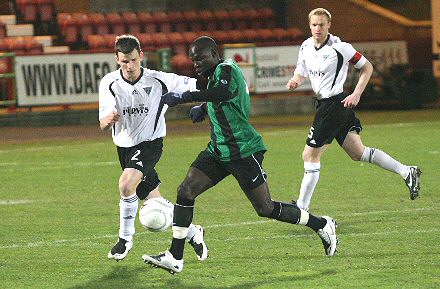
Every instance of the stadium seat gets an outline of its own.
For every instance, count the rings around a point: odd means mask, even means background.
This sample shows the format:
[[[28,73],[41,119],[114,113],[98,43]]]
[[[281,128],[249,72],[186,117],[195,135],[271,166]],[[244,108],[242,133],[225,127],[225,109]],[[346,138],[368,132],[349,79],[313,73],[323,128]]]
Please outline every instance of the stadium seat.
[[[247,9],[246,10],[246,15],[249,22],[248,27],[253,29],[257,29],[262,28],[262,21],[264,21],[264,19],[261,19],[259,18],[260,16],[256,8],[249,8]]]
[[[280,42],[284,42],[289,40],[288,34],[286,29],[282,28],[273,28],[272,30],[271,28],[273,35],[273,39],[276,41]]]
[[[72,19],[76,24],[78,28],[78,41],[86,42],[87,40],[88,35],[90,35],[94,33],[93,28],[93,24],[86,13],[73,13],[72,15]]]
[[[190,31],[185,31],[187,32],[182,32],[182,36],[185,42],[187,47],[189,47],[189,43],[190,44],[199,36],[196,32]]]
[[[248,18],[247,13],[243,10],[239,8],[237,8],[229,11],[229,15],[230,15],[235,29],[244,29],[248,28],[248,21],[247,23]]]
[[[258,19],[260,19],[261,23],[260,27],[265,28],[274,28],[276,27],[276,23],[275,14],[271,8],[269,7],[262,7],[264,8],[259,8],[257,9],[258,15]]]
[[[63,13],[61,12],[56,14],[58,15],[56,16],[58,25],[62,25],[67,19],[71,18],[71,14],[69,13]]]
[[[195,73],[191,59],[186,55],[181,54],[177,54],[171,57],[171,65],[175,73],[188,76],[196,76]]]
[[[183,13],[185,20],[188,24],[190,32],[191,31],[201,31],[202,29],[202,25],[199,14],[196,10],[187,10],[183,12]]]
[[[54,0],[37,0],[38,13],[40,21],[43,22],[50,22],[54,19],[55,9],[55,5]]]
[[[211,31],[212,38],[216,41],[217,44],[225,44],[233,42],[228,32],[227,31],[217,30],[215,31]]]
[[[4,43],[5,41],[7,51],[13,52],[19,55],[21,55],[25,54],[26,49],[23,37],[7,37],[4,39]]]
[[[155,50],[155,46],[154,41],[152,35],[152,33],[142,33],[138,35],[137,36],[142,48],[142,50],[147,51],[151,50]]]
[[[87,15],[89,16],[88,17],[92,23],[94,30],[94,34],[97,34],[102,35],[110,33],[110,28],[108,23],[104,14],[100,13],[91,13]]]
[[[58,24],[60,28],[61,34],[63,37],[66,44],[71,45],[79,41],[78,32],[78,26],[75,19],[73,18],[71,14],[65,13],[60,13],[57,15],[58,23]]]
[[[256,30],[260,37],[260,42],[266,43],[275,41],[275,36],[273,31],[271,30],[273,29],[266,28],[262,28]]]
[[[116,37],[118,35],[112,34],[107,34],[103,35],[103,36],[105,44],[105,47],[109,49],[114,50],[114,48]]]
[[[103,36],[104,35],[89,35],[87,38],[87,42],[89,49],[93,52],[104,52],[108,51],[108,47],[106,47],[106,42]]]
[[[156,48],[163,48],[170,47],[170,40],[167,32],[159,32],[151,34],[153,42]]]
[[[247,29],[242,30],[243,37],[246,43],[255,43],[260,42],[261,38],[258,33],[257,30],[249,28]]]
[[[201,20],[205,25],[204,29],[208,31],[212,31],[217,29],[217,24],[216,19],[214,13],[210,10],[202,10],[198,12]]]
[[[287,40],[290,41],[303,41],[304,39],[304,32],[298,28],[295,27],[291,27],[286,30],[287,36]]]
[[[152,16],[156,23],[158,24],[159,28],[159,32],[171,32],[171,23],[166,12],[162,11],[156,11],[152,13]]]
[[[65,33],[65,27],[67,22],[66,21],[71,18],[71,14],[67,13],[58,13],[56,16],[57,21],[57,25],[59,30],[60,35],[64,37]]]
[[[42,54],[43,52],[43,45],[39,42],[32,36],[25,36],[27,37],[23,37],[23,43],[25,50],[28,54]]]
[[[37,1],[35,0],[17,0],[17,6],[20,12],[23,21],[27,23],[34,22],[37,20]]]
[[[228,32],[230,41],[233,43],[244,43],[248,42],[246,37],[243,32],[244,31],[238,30],[229,30]]]
[[[187,30],[187,24],[185,21],[184,14],[180,11],[169,11],[167,14],[172,26],[172,30],[176,31],[177,32],[182,32]]]
[[[222,29],[223,30],[229,30],[233,29],[233,23],[229,14],[228,11],[223,9],[218,9],[220,10],[215,10],[214,13],[215,18],[218,24],[218,27]]]
[[[171,46],[173,50],[174,54],[184,54],[186,55],[188,53],[187,48],[187,44],[181,32],[172,32],[168,34]]]
[[[122,18],[125,24],[128,29],[128,33],[132,35],[138,35],[140,32],[141,34],[141,24],[138,18],[136,13],[132,12],[123,12],[121,15]]]
[[[106,14],[105,15],[105,16],[111,28],[113,34],[120,35],[125,34],[126,32],[125,24],[120,14],[116,12],[111,12]]]
[[[5,42],[5,38],[1,38],[0,36],[0,53],[2,52],[6,52],[8,51],[7,46]],[[4,73],[2,72],[0,71],[0,73]],[[1,57],[0,60],[1,62]],[[0,67],[2,67],[1,65]]]
[[[157,25],[154,18],[151,13],[147,12],[138,12],[137,15],[141,25],[144,28],[140,29],[146,33],[153,33],[157,32]]]

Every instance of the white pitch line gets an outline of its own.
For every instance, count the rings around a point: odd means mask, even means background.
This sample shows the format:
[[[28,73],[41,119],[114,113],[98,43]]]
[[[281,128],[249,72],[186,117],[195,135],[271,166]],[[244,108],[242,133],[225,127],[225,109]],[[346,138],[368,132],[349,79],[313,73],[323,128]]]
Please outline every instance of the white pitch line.
[[[84,147],[83,143],[79,144],[59,145],[48,146],[34,147],[15,147],[10,149],[6,149],[0,150],[0,153],[7,153],[15,151],[41,151],[48,150],[61,149],[63,150],[67,148],[78,147]],[[98,143],[91,143],[85,144],[88,146],[104,146],[108,145],[108,143],[100,142]]]
[[[31,200],[0,200],[0,205],[11,205],[22,204],[26,204],[33,203],[33,201]]]
[[[300,238],[309,237],[312,235],[310,234],[291,234],[287,235],[273,235],[265,237],[257,237],[253,236],[245,237],[234,238],[218,239],[209,239],[209,242],[214,241],[223,241],[223,242],[227,241],[231,242],[235,241],[260,240],[285,239],[290,239],[298,237]],[[361,237],[376,236],[381,235],[383,236],[402,233],[402,231],[382,231],[384,232],[354,233],[350,233],[338,234],[338,236],[342,236]],[[434,228],[427,230],[417,230],[405,231],[405,233],[412,234],[418,234],[435,233],[440,232],[440,229]],[[168,242],[169,244],[169,239]]]
[[[16,162],[1,162],[0,164],[0,168],[2,166],[17,166],[20,164]]]
[[[117,235],[108,235],[96,236],[92,236],[87,238],[73,239],[62,239],[50,241],[41,241],[24,244],[15,244],[0,246],[0,249],[29,248],[66,245],[76,245],[90,241],[95,241],[101,239],[117,238]],[[416,208],[412,209],[387,211],[375,211],[360,213],[353,213],[344,215],[340,215],[337,217],[351,217],[375,214],[385,214],[404,213],[418,211],[427,211],[438,210],[438,208]],[[216,224],[204,226],[205,228],[210,229],[226,227],[233,227],[265,224],[278,221],[272,220],[261,220],[259,221],[253,221],[234,223],[220,224]],[[224,239],[215,239],[210,238],[210,241],[236,241],[254,239],[265,239],[288,238],[292,238],[292,235],[283,235],[264,237],[248,237]],[[344,233],[343,236],[358,236],[381,235],[387,235],[399,233],[397,232],[385,231],[387,232],[361,233]],[[436,228],[429,230],[418,230],[408,231],[408,233],[426,233],[439,232],[440,230]],[[150,240],[149,242],[162,244],[163,243],[169,244],[170,240],[168,237],[163,240],[159,241]],[[311,234],[295,234],[294,237],[307,237]],[[135,235],[140,235],[151,234],[151,232],[146,231],[137,233]],[[166,233],[165,231],[160,233]]]
[[[44,169],[44,170],[67,169],[77,167],[101,166],[112,166],[120,164],[116,161],[108,161],[106,162],[75,162],[62,164],[55,162],[50,162],[40,163],[37,165],[33,165],[28,163],[19,170],[23,171],[36,171]],[[10,172],[15,171],[20,164],[18,163],[10,163],[8,166],[0,164],[0,172]]]

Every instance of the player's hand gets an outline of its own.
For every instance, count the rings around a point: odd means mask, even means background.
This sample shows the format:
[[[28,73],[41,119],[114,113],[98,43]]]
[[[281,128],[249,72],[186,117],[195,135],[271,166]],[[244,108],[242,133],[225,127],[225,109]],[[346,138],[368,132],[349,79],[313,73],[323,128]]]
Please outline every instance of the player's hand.
[[[120,116],[116,111],[112,111],[109,115],[105,117],[100,120],[101,128],[102,130],[106,129],[110,127],[119,120]]]
[[[206,103],[200,105],[192,107],[190,111],[189,115],[193,123],[201,122],[204,121],[206,114],[207,116]]]
[[[297,88],[300,84],[297,79],[294,78],[296,77],[292,77],[288,82],[286,85],[286,88],[290,90],[293,90]]]
[[[360,95],[355,94],[353,93],[342,100],[341,102],[344,106],[344,107],[348,108],[352,108],[356,107],[360,100]]]
[[[188,91],[182,93],[172,92],[168,92],[161,96],[162,100],[162,101],[170,107],[173,107],[179,104],[190,102],[192,101],[190,92]]]

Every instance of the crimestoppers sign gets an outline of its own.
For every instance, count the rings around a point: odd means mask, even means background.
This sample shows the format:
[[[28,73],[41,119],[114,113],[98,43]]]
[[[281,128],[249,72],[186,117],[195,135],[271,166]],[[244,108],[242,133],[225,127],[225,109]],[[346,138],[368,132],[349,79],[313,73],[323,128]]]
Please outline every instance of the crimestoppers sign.
[[[99,82],[104,75],[116,69],[117,66],[114,54],[110,53],[104,54],[90,54],[52,55],[30,56],[16,57],[17,100],[19,106],[51,105],[60,104],[68,104],[98,102],[98,94]]]

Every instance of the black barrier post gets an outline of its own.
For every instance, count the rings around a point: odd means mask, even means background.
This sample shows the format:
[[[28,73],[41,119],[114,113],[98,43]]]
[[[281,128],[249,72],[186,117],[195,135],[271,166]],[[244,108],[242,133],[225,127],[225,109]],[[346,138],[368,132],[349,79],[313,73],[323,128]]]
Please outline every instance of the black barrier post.
[[[15,62],[15,53],[0,53],[0,106],[8,106],[9,110],[14,110],[16,105],[16,85]]]

